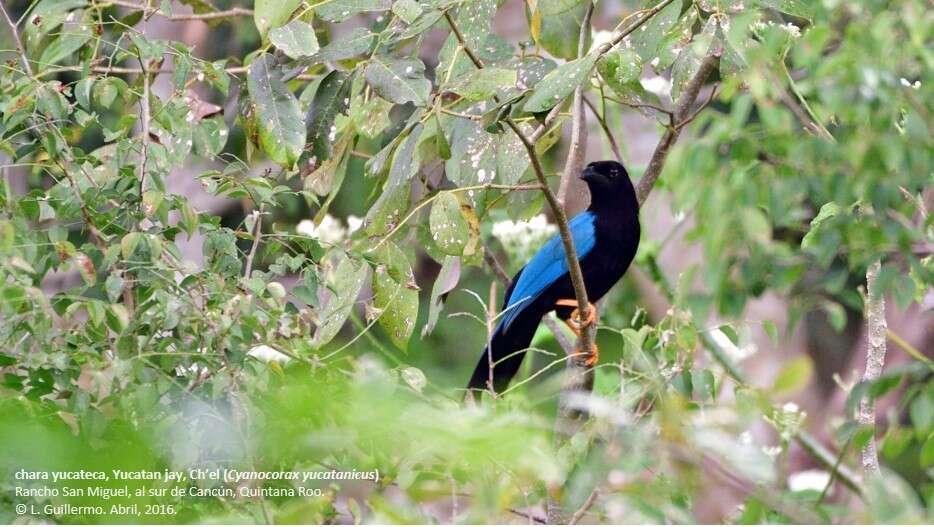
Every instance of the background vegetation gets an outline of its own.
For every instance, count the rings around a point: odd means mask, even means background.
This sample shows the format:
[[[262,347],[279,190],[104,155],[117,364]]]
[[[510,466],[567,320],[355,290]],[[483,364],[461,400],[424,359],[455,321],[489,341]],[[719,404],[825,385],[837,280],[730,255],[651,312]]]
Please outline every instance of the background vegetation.
[[[0,520],[78,522],[516,522],[932,522],[934,439],[932,206],[934,202],[934,11],[926,0],[848,2],[783,0],[528,0],[257,0],[254,5],[198,0],[2,0],[4,61],[0,75],[0,488]],[[574,213],[586,203],[586,191],[570,180],[584,159],[622,158],[642,193],[644,234],[634,268],[604,303],[597,339],[603,352],[592,390],[570,394],[563,375],[568,336],[543,326],[521,377],[509,390],[476,406],[462,405],[462,386],[479,355],[505,283],[553,229],[542,215],[556,217],[542,182]],[[18,517],[13,504],[60,504],[64,498],[15,498],[16,470],[182,469],[223,466],[240,470],[379,470],[379,482],[250,480],[237,486],[318,488],[317,498],[133,497],[115,502],[171,505],[159,516],[59,514]]]

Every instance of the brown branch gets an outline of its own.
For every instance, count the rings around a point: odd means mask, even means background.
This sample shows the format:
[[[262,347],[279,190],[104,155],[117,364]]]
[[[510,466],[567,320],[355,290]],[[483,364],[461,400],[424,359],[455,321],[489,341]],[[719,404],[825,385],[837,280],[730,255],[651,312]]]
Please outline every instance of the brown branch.
[[[599,494],[599,488],[595,487],[588,496],[585,501],[577,511],[573,514],[568,522],[568,525],[574,525],[578,523],[592,506]]]
[[[254,261],[262,236],[262,216],[264,212],[265,204],[261,204],[259,208],[256,212],[256,218],[253,230],[253,242],[245,264],[244,278],[249,279],[252,273]]]
[[[527,152],[534,172],[556,221],[565,251],[569,269],[569,273],[577,301],[579,311],[583,320],[589,312],[590,307],[577,254],[570,231],[567,217],[555,194],[548,185],[547,178],[536,151],[534,143],[524,134],[520,128],[512,119],[507,117],[505,122],[521,141]],[[477,55],[470,49],[453,18],[446,12],[445,17],[460,45],[473,63],[479,69],[483,69],[484,65]],[[593,349],[593,333],[586,330],[586,325],[581,338],[581,353],[570,361],[584,364]]]
[[[100,6],[110,5],[144,11],[146,19],[157,14],[170,21],[188,21],[199,20],[204,21],[231,18],[242,16],[253,16],[253,11],[249,9],[239,7],[235,7],[227,10],[202,13],[178,14],[166,15],[159,10],[145,5],[123,0],[112,0]]]
[[[862,382],[873,382],[879,378],[883,370],[886,352],[886,335],[887,325],[885,317],[885,300],[877,282],[879,273],[881,269],[881,264],[879,259],[870,265],[866,274],[867,285],[866,296],[866,314],[868,329],[868,341],[865,372],[862,377]],[[867,476],[877,476],[880,472],[879,463],[874,436],[871,436],[867,444],[862,450],[861,456],[863,469]],[[874,428],[876,423],[875,412],[875,403],[867,396],[860,402],[858,417],[860,424],[867,427]]]
[[[0,1],[0,11],[9,27],[17,50],[24,68],[29,77],[34,77],[33,71],[26,54],[25,48],[19,35],[16,24],[9,15],[2,1]]]
[[[147,167],[150,138],[151,113],[150,108],[151,79],[146,67],[146,63],[140,56],[139,61],[142,72],[143,86],[143,93],[140,100],[141,126],[142,141],[141,150],[139,185],[140,206],[142,207],[142,200],[145,189],[146,171]]]
[[[636,30],[647,22],[674,0],[663,0],[658,4],[650,9],[639,11],[630,16],[642,14],[635,22],[613,34],[610,40],[599,47],[596,51],[598,56],[604,55],[611,49]],[[530,134],[529,138],[533,144],[538,141],[551,126],[560,114],[560,108],[563,104],[563,101],[557,104],[549,113],[544,120],[536,130]]]
[[[684,122],[693,118],[690,113],[699,93],[707,78],[717,67],[723,50],[718,47],[712,47],[702,61],[697,72],[684,89],[670,124],[653,152],[652,156],[643,176],[639,181],[636,190],[637,198],[641,206],[645,201],[653,188],[662,171],[668,153],[679,137]]]
[[[566,158],[564,168],[557,193],[558,201],[565,207],[567,199],[567,194],[571,181],[582,171],[584,160],[584,146],[587,141],[586,116],[584,112],[583,91],[585,86],[581,82],[573,91],[572,108],[571,141]],[[586,51],[587,38],[590,33],[591,21],[594,5],[591,0],[587,6],[579,34],[577,56],[582,58]]]

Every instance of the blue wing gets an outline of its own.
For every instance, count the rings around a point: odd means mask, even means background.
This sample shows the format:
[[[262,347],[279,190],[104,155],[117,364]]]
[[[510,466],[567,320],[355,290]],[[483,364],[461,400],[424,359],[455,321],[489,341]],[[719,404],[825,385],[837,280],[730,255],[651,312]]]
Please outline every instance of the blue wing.
[[[552,284],[568,271],[568,267],[565,249],[558,233],[546,242],[523,269],[517,282],[506,302],[506,312],[500,323],[504,331],[508,329],[519,313],[539,296]],[[580,260],[594,247],[595,239],[594,214],[588,210],[572,218],[569,227],[576,251]]]

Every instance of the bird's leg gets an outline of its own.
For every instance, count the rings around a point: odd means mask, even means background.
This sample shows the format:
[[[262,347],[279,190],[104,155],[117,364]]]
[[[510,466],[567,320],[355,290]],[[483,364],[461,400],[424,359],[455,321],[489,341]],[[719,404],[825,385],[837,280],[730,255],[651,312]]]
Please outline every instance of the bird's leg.
[[[578,302],[574,299],[560,299],[556,302],[556,306],[574,307],[570,317],[563,321],[579,339],[580,338],[582,328],[592,325],[596,321],[597,310],[596,305],[591,303],[583,321],[581,320]],[[586,366],[591,367],[597,363],[599,358],[599,351],[595,341],[592,345],[592,350],[585,360]]]

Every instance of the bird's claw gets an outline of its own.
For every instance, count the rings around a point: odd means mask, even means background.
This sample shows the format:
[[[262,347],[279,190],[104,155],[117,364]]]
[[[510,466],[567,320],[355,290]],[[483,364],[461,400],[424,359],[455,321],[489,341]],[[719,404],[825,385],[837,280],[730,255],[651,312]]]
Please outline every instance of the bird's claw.
[[[590,304],[584,320],[581,320],[579,305],[575,299],[560,299],[556,302],[556,306],[574,307],[570,317],[564,322],[579,336],[581,328],[591,325],[595,322],[597,315],[597,310],[595,304]]]
[[[596,343],[592,344],[592,349],[590,353],[585,355],[583,362],[586,367],[594,367],[599,360],[599,350]],[[579,348],[577,351],[578,354],[584,354]]]

